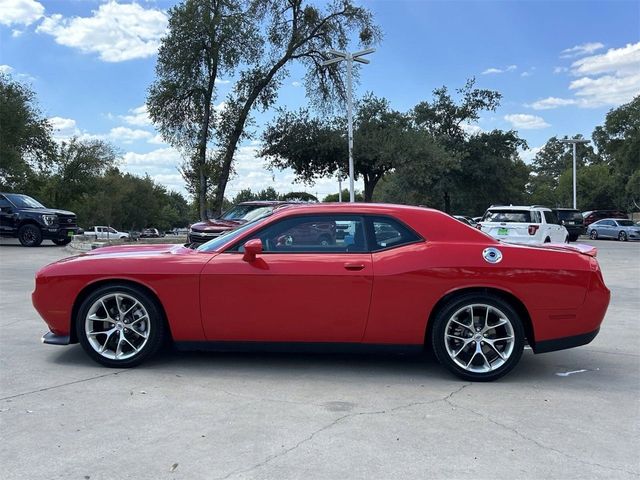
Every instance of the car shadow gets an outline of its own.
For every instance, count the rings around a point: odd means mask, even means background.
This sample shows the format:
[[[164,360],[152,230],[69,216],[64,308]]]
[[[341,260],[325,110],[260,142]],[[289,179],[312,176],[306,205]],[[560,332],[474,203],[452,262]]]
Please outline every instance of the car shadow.
[[[147,370],[156,374],[178,374],[182,377],[190,377],[196,380],[213,376],[245,378],[281,378],[284,382],[303,374],[308,380],[330,377],[338,381],[353,381],[354,376],[360,378],[363,383],[400,381],[447,382],[457,379],[427,353],[416,355],[386,354],[282,353],[179,351],[172,348],[165,348],[134,371]],[[514,384],[531,385],[558,381],[560,377],[555,375],[558,369],[553,357],[548,355],[536,356],[529,350],[524,353],[515,369],[497,382],[504,384]],[[104,371],[104,367],[100,366],[87,356],[78,344],[65,348],[49,357],[54,364],[82,366]]]

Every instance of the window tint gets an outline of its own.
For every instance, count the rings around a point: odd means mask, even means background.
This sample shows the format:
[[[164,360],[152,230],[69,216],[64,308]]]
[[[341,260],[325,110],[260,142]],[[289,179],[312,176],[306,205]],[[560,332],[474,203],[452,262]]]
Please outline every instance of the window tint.
[[[557,210],[556,213],[559,220],[582,221],[583,219],[582,215],[578,212],[569,210]]]
[[[419,241],[420,237],[412,231],[400,223],[393,219],[384,217],[371,217],[371,221],[373,229],[374,244],[372,248],[373,251],[385,249]]]
[[[251,239],[258,238],[262,241],[263,251],[269,253],[300,253],[304,252],[327,253],[366,252],[367,248],[364,231],[364,223],[361,217],[345,215],[315,215],[313,216],[302,216],[284,219],[258,232],[249,238],[242,239],[242,244]],[[230,250],[243,251],[242,245],[237,245]]]
[[[630,220],[618,220],[617,222],[619,226],[632,226],[635,224]]]
[[[531,214],[532,219],[532,223],[542,223],[542,219],[541,214],[539,211],[532,211]]]
[[[605,220],[601,222],[602,225],[607,226],[615,226],[615,225],[614,221],[610,220]]]
[[[0,208],[7,208],[11,207],[11,203],[3,196],[0,196]]]
[[[527,210],[508,210],[502,209],[500,210],[488,210],[483,219],[484,222],[515,223],[531,223],[531,212]]]
[[[544,216],[547,224],[559,224],[558,220],[556,216],[553,212],[549,211],[543,211]]]

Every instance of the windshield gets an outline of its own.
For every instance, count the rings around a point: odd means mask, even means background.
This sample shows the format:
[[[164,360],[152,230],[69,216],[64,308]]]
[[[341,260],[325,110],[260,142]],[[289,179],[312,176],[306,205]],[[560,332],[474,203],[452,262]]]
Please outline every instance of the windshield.
[[[494,210],[496,211],[488,210],[483,219],[483,222],[490,222],[523,223],[527,223],[531,222],[531,218],[530,211],[522,210]]]
[[[6,194],[5,196],[12,204],[18,208],[47,208],[32,198],[28,196],[19,194]]]
[[[228,220],[233,220],[244,219],[247,214],[252,211],[264,207],[261,205],[250,204],[246,205],[238,205],[229,210],[222,215],[219,219]]]
[[[634,223],[630,220],[617,220],[617,223],[621,226],[634,226]]]
[[[267,207],[261,207],[251,211],[241,218],[249,223],[253,221],[261,218],[272,213],[274,207],[271,206]]]
[[[211,252],[216,250],[220,247],[228,242],[231,242],[240,237],[248,230],[252,228],[270,215],[268,214],[252,222],[249,222],[238,228],[233,230],[230,230],[215,238],[197,247],[196,251],[207,252]]]

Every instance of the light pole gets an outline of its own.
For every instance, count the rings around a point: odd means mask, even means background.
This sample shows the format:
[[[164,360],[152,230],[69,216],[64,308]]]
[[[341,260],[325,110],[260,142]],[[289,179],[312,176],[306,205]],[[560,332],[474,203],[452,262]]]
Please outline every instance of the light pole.
[[[371,48],[353,53],[330,50],[327,52],[335,57],[325,61],[321,65],[326,66],[345,61],[347,66],[347,105],[348,127],[348,140],[349,162],[350,198],[350,202],[355,202],[354,187],[353,143],[353,127],[352,110],[353,106],[352,95],[352,65],[354,61],[364,64],[369,64],[370,61],[361,57],[368,54],[373,53],[376,49]]]
[[[573,144],[573,208],[575,209],[577,208],[576,183],[576,144],[586,144],[590,142],[590,140],[584,139],[561,139],[559,143],[568,144]]]

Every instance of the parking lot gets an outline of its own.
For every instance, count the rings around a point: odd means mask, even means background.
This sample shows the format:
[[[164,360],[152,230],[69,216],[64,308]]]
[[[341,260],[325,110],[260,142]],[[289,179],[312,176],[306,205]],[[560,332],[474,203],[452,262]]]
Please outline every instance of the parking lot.
[[[43,265],[71,254],[66,249],[48,244],[29,250],[8,239],[0,242],[0,343],[1,381],[0,402],[2,479],[163,479],[323,479],[498,478],[619,479],[640,477],[640,402],[640,243],[581,240],[598,247],[598,257],[613,298],[600,334],[591,344],[580,348],[535,356],[528,349],[516,369],[504,379],[490,384],[461,382],[428,358],[392,356],[179,353],[166,351],[137,369],[109,370],[91,362],[78,345],[59,347],[40,344],[40,337],[47,329],[31,305],[34,273]]]

